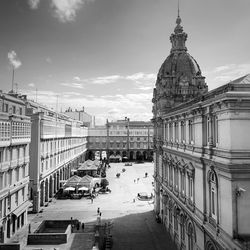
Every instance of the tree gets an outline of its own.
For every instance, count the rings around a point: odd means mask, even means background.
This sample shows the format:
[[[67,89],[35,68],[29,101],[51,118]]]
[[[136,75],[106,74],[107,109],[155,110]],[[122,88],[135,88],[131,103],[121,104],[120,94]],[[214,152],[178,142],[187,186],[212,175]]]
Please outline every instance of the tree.
[[[101,181],[101,185],[100,183],[101,187],[106,188],[109,184],[108,180],[106,179],[102,179]]]

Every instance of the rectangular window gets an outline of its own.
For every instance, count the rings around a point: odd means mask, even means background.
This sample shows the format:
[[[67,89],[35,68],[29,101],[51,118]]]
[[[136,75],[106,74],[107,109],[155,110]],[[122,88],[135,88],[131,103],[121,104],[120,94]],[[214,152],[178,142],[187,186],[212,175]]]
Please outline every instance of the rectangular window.
[[[9,173],[9,185],[12,185],[12,170],[10,170]]]
[[[181,174],[181,194],[184,198],[185,192],[185,176],[182,172]]]
[[[15,194],[15,203],[17,207],[18,205],[18,190]]]
[[[22,201],[26,200],[25,199],[25,188],[23,186],[22,191]]]
[[[0,200],[0,219],[1,219],[3,215],[2,212],[2,208],[3,204],[2,200]]]
[[[12,106],[13,115],[14,114],[16,114],[16,106]]]
[[[214,118],[214,131],[215,145],[216,147],[216,143],[217,144],[219,140],[218,133],[218,118],[216,115]]]
[[[174,123],[175,131],[175,141],[178,142],[179,140],[179,123],[177,122]]]
[[[17,167],[16,170],[16,181],[19,181],[19,167]]]
[[[9,112],[9,108],[8,104],[5,104],[4,107],[4,112]]]
[[[0,174],[0,192],[3,187],[3,177],[4,179],[3,174]]]
[[[186,131],[185,125],[185,121],[182,121],[181,124],[181,142],[184,143],[185,143],[186,135],[185,131]]]
[[[169,132],[170,140],[173,141],[173,128],[172,123],[169,123]]]
[[[8,210],[11,210],[11,195],[9,195],[7,199],[7,206]]]
[[[215,192],[213,188],[212,187],[211,198],[211,210],[213,215],[215,215]]]
[[[189,181],[189,197],[192,202],[193,200],[193,180],[190,176]]]
[[[191,145],[194,141],[194,130],[193,121],[191,120],[189,120],[189,128],[188,126],[189,130],[189,142]]]

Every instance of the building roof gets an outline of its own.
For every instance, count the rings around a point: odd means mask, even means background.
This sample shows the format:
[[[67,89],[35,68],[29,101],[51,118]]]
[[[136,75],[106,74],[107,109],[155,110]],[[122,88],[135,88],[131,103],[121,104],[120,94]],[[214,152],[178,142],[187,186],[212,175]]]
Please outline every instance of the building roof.
[[[82,178],[76,175],[72,175],[74,176],[70,177],[64,185],[64,187],[74,187],[78,184],[81,179]]]
[[[93,183],[94,178],[88,175],[86,175],[82,177],[78,184],[78,186],[84,186],[89,188],[90,187],[94,184]]]
[[[250,74],[248,74],[244,76],[234,80],[229,83],[233,84],[250,84]]]
[[[79,166],[78,170],[97,170],[100,164],[99,160],[95,160],[93,161],[89,159],[88,160],[81,164],[80,163],[80,168]]]

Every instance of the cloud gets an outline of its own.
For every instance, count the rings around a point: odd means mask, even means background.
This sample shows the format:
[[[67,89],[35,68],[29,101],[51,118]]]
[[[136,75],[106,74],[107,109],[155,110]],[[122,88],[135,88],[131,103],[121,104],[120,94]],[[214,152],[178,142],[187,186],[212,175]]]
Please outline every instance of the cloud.
[[[74,79],[72,80],[77,81],[81,81],[80,77],[76,76],[72,78]]]
[[[121,79],[123,79],[123,77],[119,75],[109,75],[111,76],[106,76],[94,78],[90,79],[90,81],[94,84],[104,84],[113,83]]]
[[[35,84],[33,83],[29,83],[28,86],[31,87],[35,87]]]
[[[70,82],[72,83],[61,83],[60,85],[74,88],[83,89],[84,88],[82,83]]]
[[[16,53],[13,49],[12,51],[8,52],[8,56],[9,62],[15,69],[19,68],[22,64],[21,62],[18,58]]]
[[[75,20],[76,14],[77,12],[83,5],[88,0],[51,0],[51,6],[54,12],[54,14],[58,19],[60,21],[65,23],[66,22],[70,22]]]
[[[81,9],[84,4],[88,2],[92,2],[95,0],[49,0],[50,2],[50,6],[53,12],[53,15],[61,22],[65,23],[67,22],[71,22],[75,20],[77,12]],[[28,4],[30,8],[34,10],[38,8],[41,0],[28,0]]]
[[[206,78],[208,79],[208,83],[209,89],[212,89],[227,83],[245,75],[249,73],[250,71],[250,63],[246,63],[242,64],[230,64],[218,66],[213,69],[209,71],[206,71]]]
[[[95,115],[95,120],[97,125],[101,125],[106,124],[106,120],[113,121],[124,119],[125,116],[129,117],[131,121],[150,121],[151,118],[152,120],[152,113],[150,112],[139,112],[123,113],[123,110],[116,109],[112,109],[105,113],[99,113]]]
[[[104,124],[107,118],[110,120],[122,119],[126,116],[133,120],[141,120],[148,121],[152,118],[151,107],[151,103],[152,93],[129,94],[125,94],[105,95],[99,97],[89,94],[82,94],[81,92],[67,91],[63,92],[39,90],[32,89],[28,90],[21,90],[28,95],[28,99],[36,100],[40,103],[55,110],[66,110],[69,106],[73,109],[78,109],[84,106],[89,110],[89,114],[95,116],[97,124]]]
[[[40,0],[28,0],[28,3],[31,9],[37,9],[40,2]]]
[[[147,80],[145,81],[152,81],[156,79],[156,74],[147,74],[142,72],[138,72],[138,73],[133,74],[126,77],[126,79],[132,80],[138,82]]]

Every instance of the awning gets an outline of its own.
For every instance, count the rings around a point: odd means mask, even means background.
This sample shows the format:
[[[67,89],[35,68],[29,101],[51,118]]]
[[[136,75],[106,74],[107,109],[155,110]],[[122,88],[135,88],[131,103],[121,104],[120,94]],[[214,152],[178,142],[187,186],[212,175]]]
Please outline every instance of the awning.
[[[33,204],[29,201],[27,201],[25,202],[19,206],[13,211],[11,212],[17,217],[24,212],[25,212],[25,211],[28,207],[32,205]]]

